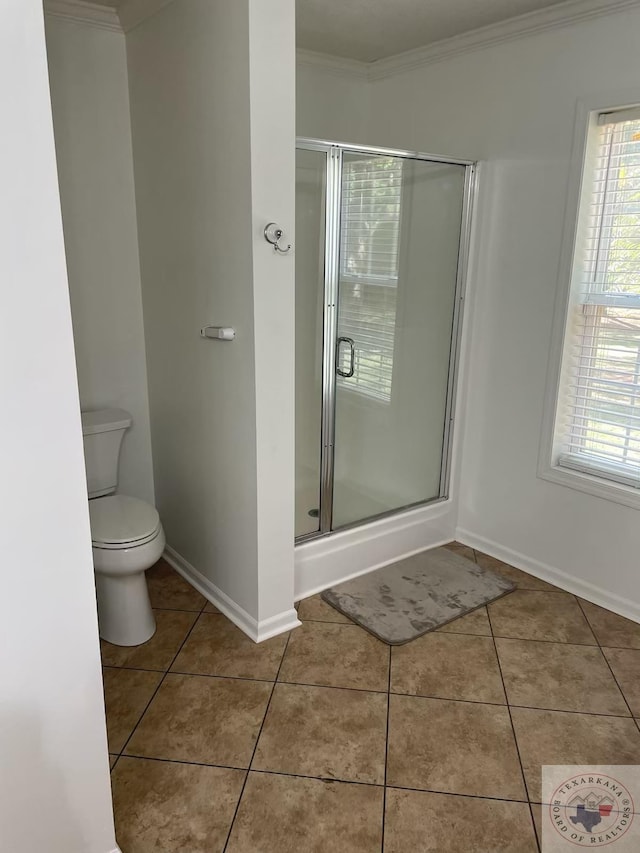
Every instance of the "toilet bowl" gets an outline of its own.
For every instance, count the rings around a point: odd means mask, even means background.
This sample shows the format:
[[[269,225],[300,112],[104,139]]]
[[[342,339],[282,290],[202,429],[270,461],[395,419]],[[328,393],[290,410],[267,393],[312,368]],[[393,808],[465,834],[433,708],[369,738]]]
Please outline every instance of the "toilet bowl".
[[[119,408],[82,412],[82,421],[98,611],[99,631],[101,638],[115,645],[130,646],[142,644],[152,637],[155,631],[155,620],[149,599],[145,573],[162,555],[165,545],[165,536],[156,508],[137,498],[116,493],[120,451],[124,434],[133,422],[129,413]]]
[[[165,536],[156,510],[151,505],[132,497],[119,494],[93,499],[89,503],[92,537],[92,544],[98,607],[99,632],[103,639],[116,645],[131,646],[145,643],[155,632],[155,620],[149,599],[145,573],[162,555],[165,544]]]

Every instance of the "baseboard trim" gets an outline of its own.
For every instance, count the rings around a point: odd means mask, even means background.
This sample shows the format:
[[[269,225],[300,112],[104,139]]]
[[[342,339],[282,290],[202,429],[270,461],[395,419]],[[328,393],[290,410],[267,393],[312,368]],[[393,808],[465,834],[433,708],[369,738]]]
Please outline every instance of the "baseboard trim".
[[[458,528],[456,532],[457,541],[488,554],[511,565],[577,596],[640,624],[640,605],[631,602],[607,590],[576,577],[554,567],[525,555],[465,529]]]
[[[451,501],[447,500],[341,532],[296,546],[295,553],[295,599],[299,600],[311,596],[332,586],[365,574],[429,548],[437,547],[452,540],[454,509]]]
[[[167,544],[163,556],[172,567],[248,636],[255,642],[259,643],[297,627],[301,624],[297,617],[297,613],[294,608],[263,620],[258,621],[248,613],[200,572],[173,548]]]

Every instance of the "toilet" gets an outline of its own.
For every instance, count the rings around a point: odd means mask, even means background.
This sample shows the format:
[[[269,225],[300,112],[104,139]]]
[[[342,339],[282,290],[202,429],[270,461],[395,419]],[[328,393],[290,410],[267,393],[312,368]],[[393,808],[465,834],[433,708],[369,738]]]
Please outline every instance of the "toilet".
[[[132,424],[131,414],[116,408],[82,412],[82,422],[98,612],[100,638],[116,645],[133,646],[146,642],[155,632],[155,620],[149,599],[145,573],[163,554],[165,537],[157,510],[149,504],[136,498],[116,493],[120,450],[125,432]]]

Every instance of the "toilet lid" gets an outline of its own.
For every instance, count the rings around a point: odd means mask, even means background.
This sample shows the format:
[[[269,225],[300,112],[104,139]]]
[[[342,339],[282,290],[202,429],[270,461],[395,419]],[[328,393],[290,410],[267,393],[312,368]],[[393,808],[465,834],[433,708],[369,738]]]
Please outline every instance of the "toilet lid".
[[[160,520],[157,510],[148,503],[133,497],[122,495],[111,495],[89,501],[92,541],[108,544],[118,544],[131,543],[151,536],[159,528]]]

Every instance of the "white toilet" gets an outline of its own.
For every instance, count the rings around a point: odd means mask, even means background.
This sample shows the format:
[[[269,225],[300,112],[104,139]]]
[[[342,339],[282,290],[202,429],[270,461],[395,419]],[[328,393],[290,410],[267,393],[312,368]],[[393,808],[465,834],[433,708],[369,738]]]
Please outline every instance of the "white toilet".
[[[123,438],[132,421],[131,414],[119,408],[82,412],[82,422],[88,489],[91,530],[98,605],[99,633],[104,640],[117,645],[132,646],[146,642],[155,632],[155,621],[148,594],[145,573],[162,555],[165,544],[165,536],[156,508],[134,497],[116,494],[120,451]]]

